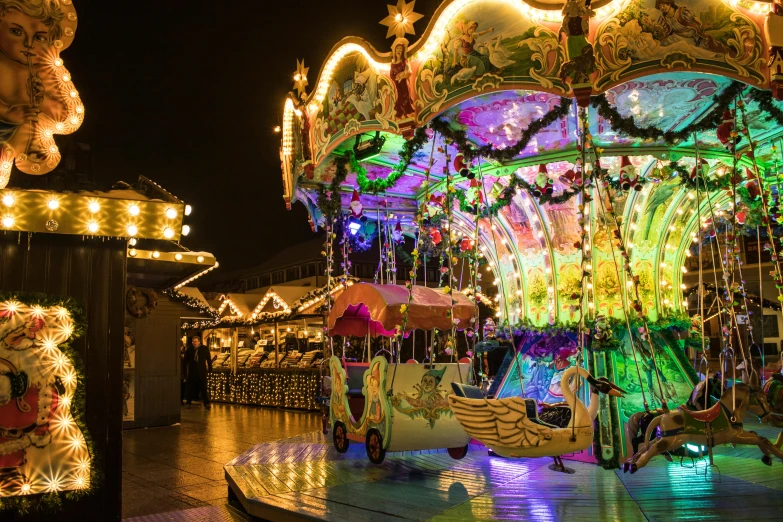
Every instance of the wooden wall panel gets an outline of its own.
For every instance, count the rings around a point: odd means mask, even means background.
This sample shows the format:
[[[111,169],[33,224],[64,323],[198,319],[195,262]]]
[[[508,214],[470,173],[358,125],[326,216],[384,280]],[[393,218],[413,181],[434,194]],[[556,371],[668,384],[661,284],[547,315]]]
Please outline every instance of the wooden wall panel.
[[[78,299],[85,308],[88,322],[87,332],[72,344],[80,357],[86,376],[86,424],[95,443],[97,463],[104,474],[102,486],[92,495],[78,502],[63,501],[63,512],[55,517],[63,520],[82,519],[88,511],[94,520],[120,520],[121,511],[121,421],[124,296],[126,273],[125,243],[118,240],[84,240],[80,237],[34,234],[29,244],[26,234],[19,238],[17,233],[5,233],[0,236],[0,290],[11,291],[39,292]],[[51,520],[52,515],[38,517],[32,514],[23,520]]]

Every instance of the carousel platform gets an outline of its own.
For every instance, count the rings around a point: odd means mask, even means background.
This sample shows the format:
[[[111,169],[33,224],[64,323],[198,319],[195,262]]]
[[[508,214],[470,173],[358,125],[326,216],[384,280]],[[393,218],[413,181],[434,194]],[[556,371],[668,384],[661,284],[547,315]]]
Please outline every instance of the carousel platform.
[[[549,471],[550,458],[511,460],[488,456],[483,446],[472,446],[464,459],[456,462],[444,451],[388,453],[381,466],[368,462],[363,444],[352,443],[347,453],[340,455],[320,432],[256,446],[225,466],[225,475],[231,490],[248,513],[263,519],[278,521],[323,520],[344,522],[417,520],[450,521],[495,520],[626,520],[780,520],[780,496],[783,489],[783,464],[776,460],[771,468],[762,464],[757,448],[716,447],[715,462],[721,472],[706,469],[706,461],[683,465],[676,459],[672,464],[659,457],[634,476],[579,462],[566,462],[577,473],[570,475]],[[771,438],[777,436],[778,431],[752,424],[749,428]]]

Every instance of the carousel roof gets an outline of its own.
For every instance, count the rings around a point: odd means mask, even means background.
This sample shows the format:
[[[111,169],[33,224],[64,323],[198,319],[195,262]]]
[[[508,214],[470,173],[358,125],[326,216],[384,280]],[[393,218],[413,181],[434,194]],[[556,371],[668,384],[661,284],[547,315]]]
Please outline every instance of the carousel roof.
[[[589,24],[585,42],[569,36],[559,2],[516,0],[445,0],[437,10],[419,40],[410,43],[397,33],[390,53],[379,52],[361,39],[347,38],[333,48],[309,94],[305,93],[300,70],[299,96],[286,99],[281,154],[286,202],[304,202],[315,224],[324,222],[322,191],[338,190],[342,209],[349,209],[355,187],[366,218],[400,223],[408,236],[421,233],[412,221],[418,210],[447,193],[449,183],[454,194],[451,236],[477,237],[503,297],[503,314],[538,322],[574,319],[568,291],[581,274],[577,261],[580,207],[572,177],[584,155],[579,148],[581,124],[600,160],[607,184],[589,187],[590,242],[596,247],[595,276],[596,307],[613,316],[623,309],[628,280],[617,272],[612,230],[616,225],[628,247],[633,268],[645,282],[645,307],[654,316],[668,307],[680,307],[683,264],[701,223],[711,223],[733,208],[731,197],[759,223],[758,191],[776,189],[783,125],[782,76],[767,67],[767,48],[783,43],[771,27],[780,22],[764,1],[681,0],[676,8],[695,20],[693,31],[684,31],[671,21],[671,13],[655,0],[607,0],[580,14]],[[698,159],[711,189],[694,191],[693,177]],[[470,209],[478,199],[495,213],[477,219]],[[551,184],[551,197],[542,198],[533,190],[538,182]],[[633,171],[633,181],[620,190],[621,169]],[[729,149],[728,130],[740,132],[736,152]],[[568,54],[575,43],[592,61]],[[463,166],[477,179],[472,182],[459,174]],[[566,73],[581,70],[580,84]]]

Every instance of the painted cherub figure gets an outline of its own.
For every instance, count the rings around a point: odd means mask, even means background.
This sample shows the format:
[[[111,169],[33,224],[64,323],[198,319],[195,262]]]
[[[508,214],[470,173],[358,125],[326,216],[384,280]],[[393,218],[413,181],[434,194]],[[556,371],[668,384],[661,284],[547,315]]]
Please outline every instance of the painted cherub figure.
[[[372,424],[380,424],[384,418],[384,414],[380,399],[380,363],[374,363],[371,373],[367,380],[368,394],[367,400],[369,401],[369,406],[367,416],[367,420]]]
[[[55,45],[64,36],[62,23],[65,16],[58,1],[46,0],[0,0],[0,90],[0,145],[8,144],[18,153],[26,153],[33,162],[41,161],[47,153],[38,142],[36,129],[42,118],[57,121],[64,120],[68,108],[54,95],[57,80],[54,76],[52,64],[56,56]]]

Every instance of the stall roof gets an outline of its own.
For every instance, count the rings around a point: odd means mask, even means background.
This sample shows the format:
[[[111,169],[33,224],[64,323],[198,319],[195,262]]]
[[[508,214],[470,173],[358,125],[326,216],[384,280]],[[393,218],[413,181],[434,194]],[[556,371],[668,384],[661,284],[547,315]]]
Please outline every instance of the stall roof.
[[[364,283],[358,283],[347,288],[336,300],[328,320],[330,335],[341,335],[364,336],[368,334],[375,336],[393,336],[397,325],[401,325],[403,317],[402,305],[408,305],[406,332],[414,330],[430,330],[434,328],[449,330],[452,324],[452,316],[457,322],[457,327],[461,330],[470,327],[471,321],[475,316],[476,306],[470,299],[458,292],[453,292],[454,301],[453,310],[448,295],[443,293],[442,289],[435,289],[419,286],[413,286],[413,299],[409,302],[409,292],[406,287],[397,285],[383,285]]]
[[[222,303],[220,309],[221,314],[226,307],[230,308],[234,315],[239,315],[243,317],[248,317],[252,314],[258,303],[262,300],[263,296],[258,294],[227,294],[221,297]]]
[[[213,307],[206,299],[197,287],[183,287],[178,290],[179,294],[180,293],[197,300],[205,306]]]

